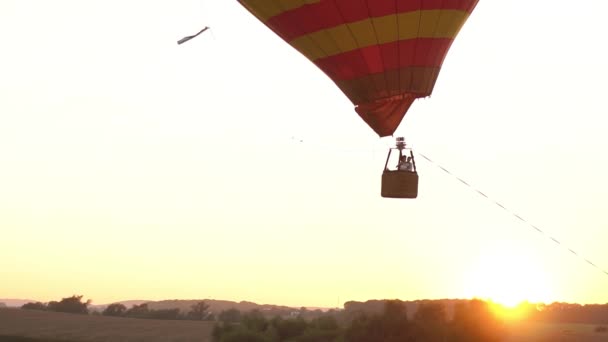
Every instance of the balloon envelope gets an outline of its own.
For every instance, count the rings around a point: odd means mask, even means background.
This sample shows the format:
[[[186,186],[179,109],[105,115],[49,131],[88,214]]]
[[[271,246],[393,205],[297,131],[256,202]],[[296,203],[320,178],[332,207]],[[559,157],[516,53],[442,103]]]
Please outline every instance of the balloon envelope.
[[[380,137],[392,135],[415,99],[431,95],[443,61],[454,39],[477,4],[479,0],[237,0],[247,9],[273,31],[309,59],[333,80],[354,105],[358,114]]]

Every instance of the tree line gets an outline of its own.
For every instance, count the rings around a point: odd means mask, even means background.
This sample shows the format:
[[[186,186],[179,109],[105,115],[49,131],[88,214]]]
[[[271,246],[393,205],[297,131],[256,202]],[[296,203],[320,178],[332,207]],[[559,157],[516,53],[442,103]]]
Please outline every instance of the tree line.
[[[396,342],[415,342],[419,341],[432,342],[498,342],[504,339],[506,331],[502,322],[493,314],[489,304],[478,299],[456,304],[452,319],[448,319],[445,304],[436,302],[422,303],[411,319],[408,318],[406,305],[403,301],[385,301],[383,312],[376,314],[356,313],[349,317],[340,316],[340,313],[329,314],[309,320],[300,317],[284,319],[278,316],[269,319],[257,310],[243,314],[236,311],[223,313],[214,327],[212,335],[215,342],[288,342],[368,342],[373,341]]]
[[[60,301],[52,301],[48,303],[36,302],[32,302],[24,304],[21,308],[23,309],[49,311],[70,313],[79,314],[89,314],[88,306],[92,303],[90,299],[84,302],[82,300],[82,296],[73,295],[73,296],[64,298]]]
[[[203,300],[191,306],[190,311],[184,313],[179,308],[171,309],[160,309],[156,310],[149,308],[147,303],[136,305],[129,308],[120,303],[109,304],[100,314],[106,316],[154,319],[179,320],[200,320],[211,321],[215,320],[214,315],[208,310],[209,306]],[[83,301],[83,295],[74,295],[70,297],[62,298],[61,301],[52,301],[48,303],[34,302],[25,304],[20,308],[28,310],[36,310],[60,312],[76,314],[90,314],[88,306],[91,304],[91,300]]]
[[[468,341],[499,342],[505,337],[505,326],[493,313],[489,303],[479,300],[464,301],[455,305],[453,316],[449,320],[445,303],[435,301],[421,302],[414,314],[409,319],[406,303],[398,300],[383,301],[383,312],[372,314],[361,311],[340,311],[332,310],[314,318],[306,315],[306,310],[301,309],[297,317],[268,316],[258,310],[243,312],[236,309],[224,310],[216,316],[209,311],[209,307],[203,300],[191,306],[190,311],[184,313],[177,309],[167,309],[153,310],[145,303],[128,308],[121,303],[109,304],[100,314],[105,316],[153,319],[216,321],[212,333],[214,342],[314,342],[365,342],[374,341],[397,342],[405,341],[410,342],[424,341],[431,342],[461,342]],[[47,303],[36,302],[24,304],[21,309],[41,310],[79,314],[89,314],[90,300],[83,301],[83,296],[74,295],[60,300]]]
[[[548,305],[542,305],[525,302],[519,305],[519,309],[526,312],[526,316],[528,320],[556,323],[573,323],[596,324],[608,324],[608,304],[588,304],[586,305],[556,302]]]
[[[493,314],[489,303],[480,300],[460,301],[453,306],[453,314],[448,318],[445,301],[421,301],[413,315],[408,316],[406,303],[398,300],[390,301],[375,301],[384,309],[371,313],[358,309],[353,305],[349,305],[349,310],[309,311],[304,308],[290,312],[298,317],[287,317],[272,311],[263,311],[255,310],[244,312],[234,309],[225,310],[216,315],[209,310],[209,305],[204,301],[196,302],[186,313],[178,308],[153,310],[145,303],[127,308],[124,304],[116,303],[109,305],[101,312],[89,310],[91,300],[83,300],[83,295],[75,295],[46,303],[36,302],[24,304],[21,309],[52,311],[77,314],[94,314],[108,316],[153,319],[214,321],[213,337],[216,342],[260,341],[265,342],[285,341],[298,342],[315,341],[326,342],[409,341],[439,341],[443,342],[482,341],[486,342],[500,341],[506,332],[500,320]],[[548,305],[539,305],[531,303],[522,303],[519,309],[526,312],[526,320],[566,323],[589,323],[604,324],[608,323],[608,305],[585,305],[562,303],[555,303]],[[602,325],[603,332],[608,329]]]

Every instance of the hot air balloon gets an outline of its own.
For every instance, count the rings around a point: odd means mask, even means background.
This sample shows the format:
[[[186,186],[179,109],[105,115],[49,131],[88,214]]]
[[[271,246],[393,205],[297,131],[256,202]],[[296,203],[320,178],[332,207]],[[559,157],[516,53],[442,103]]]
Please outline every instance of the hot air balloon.
[[[415,99],[430,96],[449,48],[469,16],[477,5],[478,0],[238,0],[243,6],[280,37],[309,59],[335,83],[355,106],[355,112],[381,137],[392,136]],[[383,197],[413,198],[417,197],[418,177],[414,166],[413,171],[388,169],[388,157],[383,176],[382,193]],[[403,140],[398,140],[396,145],[400,159],[407,148]]]

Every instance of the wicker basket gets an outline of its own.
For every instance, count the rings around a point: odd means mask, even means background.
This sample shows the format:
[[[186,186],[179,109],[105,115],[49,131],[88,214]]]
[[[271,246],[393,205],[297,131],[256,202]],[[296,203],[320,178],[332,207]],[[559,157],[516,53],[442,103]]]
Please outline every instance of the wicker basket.
[[[381,196],[387,198],[416,198],[418,193],[418,180],[419,178],[417,172],[384,170],[382,177]]]

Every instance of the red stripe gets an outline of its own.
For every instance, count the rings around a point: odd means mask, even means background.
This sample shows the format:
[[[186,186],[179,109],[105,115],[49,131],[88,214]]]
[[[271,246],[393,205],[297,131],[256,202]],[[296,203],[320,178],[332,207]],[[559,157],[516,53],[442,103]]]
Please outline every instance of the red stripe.
[[[400,13],[410,12],[420,10],[459,10],[471,13],[479,0],[322,0],[318,3],[305,5],[296,9],[282,13],[269,19],[266,24],[277,31],[281,32],[281,36],[288,41],[310,33],[348,23],[356,22],[372,17],[380,17]]]
[[[440,67],[453,41],[451,38],[419,38],[372,46],[316,60],[315,64],[329,76],[334,81],[350,80],[368,75],[406,67]]]
[[[399,125],[408,110],[416,98],[414,94],[403,94],[405,95],[398,98],[375,102],[365,103],[359,104],[355,109],[361,118],[381,137],[392,135]]]

